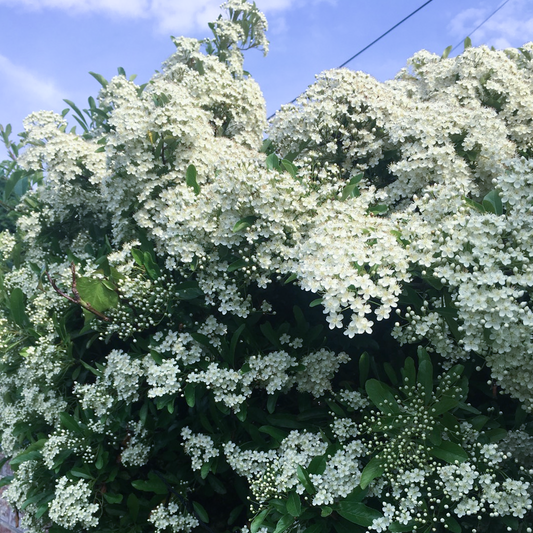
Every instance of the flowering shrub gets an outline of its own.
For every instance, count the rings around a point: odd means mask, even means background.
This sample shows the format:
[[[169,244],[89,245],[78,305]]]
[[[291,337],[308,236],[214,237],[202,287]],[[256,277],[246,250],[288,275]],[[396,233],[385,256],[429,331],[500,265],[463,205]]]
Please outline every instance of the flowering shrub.
[[[267,48],[265,19],[253,4],[232,0],[223,5],[229,15],[211,24],[213,40],[175,39],[176,51],[149,83],[139,86],[121,70],[110,82],[95,74],[103,89],[84,111],[68,102],[82,133],[67,129],[66,113],[38,112],[25,119],[24,145],[5,190],[19,195],[17,231],[0,233],[2,316],[0,320],[0,445],[15,471],[5,494],[30,532],[234,532],[251,533],[442,532],[532,532],[533,345],[532,341],[533,165],[533,44],[501,52],[475,47],[452,59],[420,52],[394,80],[383,84],[366,75],[345,70],[325,72],[293,105],[285,106],[267,126],[261,91],[243,68],[243,49]]]

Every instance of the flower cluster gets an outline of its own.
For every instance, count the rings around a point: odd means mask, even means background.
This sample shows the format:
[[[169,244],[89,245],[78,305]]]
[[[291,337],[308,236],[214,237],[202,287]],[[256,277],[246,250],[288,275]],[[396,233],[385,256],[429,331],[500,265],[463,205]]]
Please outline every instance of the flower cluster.
[[[261,89],[243,69],[243,49],[267,49],[266,20],[253,3],[231,0],[223,4],[228,16],[210,24],[213,39],[173,39],[177,49],[146,85],[137,84],[122,71],[109,81],[96,74],[103,88],[86,110],[71,109],[84,132],[67,131],[66,113],[39,112],[28,116],[17,176],[43,172],[43,181],[28,191],[17,209],[17,234],[0,231],[0,446],[16,472],[5,497],[28,515],[25,523],[36,531],[101,529],[110,532],[154,529],[158,532],[190,533],[202,526],[266,533],[278,531],[349,531],[353,524],[374,531],[498,530],[504,526],[524,531],[531,525],[533,327],[533,44],[504,52],[472,47],[454,59],[419,51],[395,79],[382,84],[368,75],[343,69],[324,72],[293,105],[284,106],[268,125]]]

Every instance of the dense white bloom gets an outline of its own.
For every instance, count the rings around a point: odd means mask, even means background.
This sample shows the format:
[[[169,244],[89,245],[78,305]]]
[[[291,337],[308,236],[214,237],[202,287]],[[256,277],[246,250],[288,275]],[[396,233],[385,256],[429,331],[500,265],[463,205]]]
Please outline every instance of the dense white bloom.
[[[82,479],[74,483],[64,476],[57,481],[56,486],[55,497],[49,505],[49,512],[50,518],[63,527],[70,529],[77,525],[86,528],[97,527],[99,519],[96,515],[99,510],[99,506],[95,503],[90,503],[92,493],[86,481]]]
[[[219,450],[215,447],[212,439],[208,435],[200,434],[193,434],[189,427],[184,427],[181,432],[184,443],[185,452],[191,457],[192,465],[193,470],[201,470],[202,466],[211,459],[217,457],[219,454]]]
[[[196,518],[185,511],[181,510],[179,505],[175,502],[171,501],[167,505],[161,504],[152,511],[149,520],[154,526],[157,532],[189,533],[200,524]]]

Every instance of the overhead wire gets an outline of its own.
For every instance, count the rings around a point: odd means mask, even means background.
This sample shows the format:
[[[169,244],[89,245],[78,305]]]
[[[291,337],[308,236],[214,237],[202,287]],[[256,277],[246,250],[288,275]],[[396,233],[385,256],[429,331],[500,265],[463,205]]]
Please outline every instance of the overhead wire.
[[[486,18],[473,30],[461,41],[454,46],[451,50],[450,53],[452,52],[464,43],[464,41],[472,35],[479,29],[509,2],[511,0],[506,0],[495,10]]]
[[[342,68],[371,47],[383,38],[410,18],[427,5],[431,3],[434,0],[428,0],[400,21],[390,28],[369,44],[355,54],[343,63],[337,68]],[[288,103],[291,104],[295,102],[298,97],[296,97]],[[277,113],[275,112],[266,119],[269,120]]]

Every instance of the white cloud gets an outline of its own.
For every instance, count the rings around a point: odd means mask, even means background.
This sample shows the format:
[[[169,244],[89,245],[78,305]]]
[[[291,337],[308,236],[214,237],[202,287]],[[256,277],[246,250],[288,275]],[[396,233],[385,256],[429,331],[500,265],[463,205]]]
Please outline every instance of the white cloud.
[[[56,85],[53,80],[42,78],[23,67],[15,64],[6,57],[0,54],[0,77],[3,81],[1,91],[4,98],[11,96],[16,97],[18,104],[22,100],[31,101],[33,106],[45,109],[54,108],[61,102],[64,94]]]
[[[472,34],[473,30],[480,24],[494,11],[494,7],[469,8],[461,12],[452,19],[449,25],[450,33],[461,40],[471,33],[473,45],[484,44],[498,48],[516,47],[522,45],[526,42],[533,40],[533,4],[527,0],[511,0],[499,11]]]
[[[0,4],[5,4],[25,8],[31,10],[57,9],[67,11],[72,14],[92,12],[115,16],[131,18],[144,18],[154,20],[159,30],[166,33],[182,34],[198,29],[204,29],[207,23],[216,19],[220,13],[220,6],[224,0],[0,0]],[[257,0],[258,8],[267,13],[284,11],[294,7],[305,6],[306,0]],[[324,2],[335,3],[336,0],[311,0],[315,3]]]

